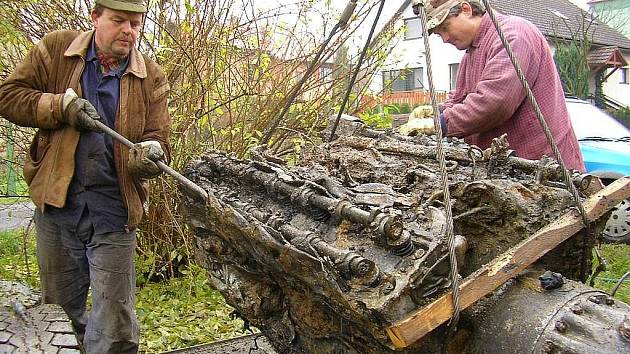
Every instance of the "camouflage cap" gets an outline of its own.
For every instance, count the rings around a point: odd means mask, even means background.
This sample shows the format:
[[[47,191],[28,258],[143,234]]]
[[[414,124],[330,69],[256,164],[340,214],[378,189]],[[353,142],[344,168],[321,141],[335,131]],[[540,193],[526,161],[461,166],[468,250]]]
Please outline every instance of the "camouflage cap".
[[[450,10],[454,7],[461,4],[462,0],[432,0],[427,3],[426,7],[427,19],[427,30],[431,33],[433,29],[442,23],[448,16]]]
[[[95,3],[110,9],[124,11],[141,13],[145,13],[147,10],[147,4],[145,0],[95,0]]]

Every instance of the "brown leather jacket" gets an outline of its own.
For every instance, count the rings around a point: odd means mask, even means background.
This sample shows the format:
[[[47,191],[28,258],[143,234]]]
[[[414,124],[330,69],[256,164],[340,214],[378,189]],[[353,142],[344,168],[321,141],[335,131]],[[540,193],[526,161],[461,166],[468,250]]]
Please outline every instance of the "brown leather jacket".
[[[80,80],[85,64],[85,56],[93,35],[93,31],[80,33],[75,31],[56,31],[45,36],[15,69],[8,79],[0,84],[0,115],[17,125],[38,128],[24,166],[24,176],[29,185],[31,198],[36,206],[43,212],[46,204],[62,208],[66,203],[67,191],[74,172],[74,156],[80,133],[73,128],[61,122],[63,94],[70,86],[81,96]],[[126,71],[121,80],[119,105],[115,129],[133,143],[157,139],[161,144],[169,161],[170,147],[168,141],[170,126],[170,119],[167,108],[169,85],[161,67],[134,48]],[[122,197],[128,211],[128,228],[135,228],[143,216],[143,204],[148,196],[147,182],[131,176],[127,171],[128,149],[116,142],[114,148],[115,164]]]

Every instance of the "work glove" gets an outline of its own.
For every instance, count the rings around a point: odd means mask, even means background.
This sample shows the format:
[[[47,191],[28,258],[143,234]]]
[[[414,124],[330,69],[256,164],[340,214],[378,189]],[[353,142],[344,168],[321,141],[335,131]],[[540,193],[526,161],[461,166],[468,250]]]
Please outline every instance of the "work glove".
[[[95,108],[89,101],[77,96],[75,92],[70,89],[64,94],[62,103],[63,109],[62,120],[79,131],[90,131],[101,132],[101,130],[94,121],[101,121],[101,118]]]
[[[435,132],[433,121],[433,111],[432,106],[428,105],[422,105],[417,107],[409,114],[408,121],[399,128],[399,132],[404,135],[413,136],[419,134],[424,134],[428,135],[436,133]]]
[[[415,118],[417,119],[410,120],[407,124],[407,128],[409,131],[409,135],[414,135],[421,134],[430,135],[435,134],[435,129],[434,122],[433,118]]]
[[[129,173],[137,177],[144,179],[151,179],[160,175],[162,171],[155,162],[163,158],[164,157],[164,153],[159,142],[155,141],[146,141],[135,144],[129,151],[128,164]]]

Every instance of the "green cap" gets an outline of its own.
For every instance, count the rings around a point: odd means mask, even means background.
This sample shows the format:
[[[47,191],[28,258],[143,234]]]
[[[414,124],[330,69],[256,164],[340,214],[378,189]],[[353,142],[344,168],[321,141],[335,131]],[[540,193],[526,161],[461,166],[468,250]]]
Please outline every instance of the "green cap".
[[[147,5],[145,0],[95,0],[95,4],[106,7],[110,9],[117,10],[132,12],[145,13],[147,10]]]

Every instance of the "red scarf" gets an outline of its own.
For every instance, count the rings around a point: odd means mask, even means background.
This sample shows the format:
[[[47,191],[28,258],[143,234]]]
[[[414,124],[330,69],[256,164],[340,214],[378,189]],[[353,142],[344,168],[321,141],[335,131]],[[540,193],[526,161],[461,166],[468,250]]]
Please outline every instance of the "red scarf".
[[[99,60],[101,68],[102,73],[104,74],[119,68],[121,63],[124,62],[125,58],[118,58],[110,56],[102,52],[97,49],[97,56]]]

